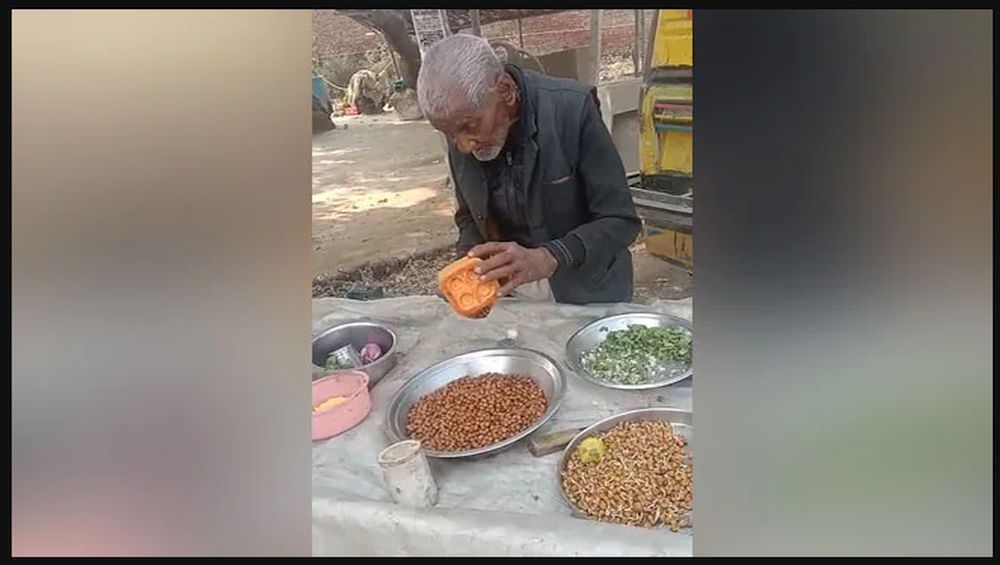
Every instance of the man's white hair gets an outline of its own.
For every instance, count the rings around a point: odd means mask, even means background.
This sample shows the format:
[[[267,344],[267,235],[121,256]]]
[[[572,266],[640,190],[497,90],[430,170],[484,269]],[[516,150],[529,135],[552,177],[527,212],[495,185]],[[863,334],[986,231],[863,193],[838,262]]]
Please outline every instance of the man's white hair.
[[[454,116],[454,111],[461,110],[456,105],[466,106],[465,101],[473,109],[478,109],[485,103],[488,92],[497,85],[505,68],[486,39],[466,34],[456,34],[438,41],[424,55],[417,81],[417,93],[420,106],[425,116],[432,119],[447,119]]]

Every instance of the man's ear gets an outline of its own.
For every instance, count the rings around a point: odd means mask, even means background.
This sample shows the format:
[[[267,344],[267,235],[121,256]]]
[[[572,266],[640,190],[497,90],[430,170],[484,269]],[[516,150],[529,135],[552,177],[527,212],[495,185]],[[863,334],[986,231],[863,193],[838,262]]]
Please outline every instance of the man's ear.
[[[497,87],[497,91],[500,96],[501,101],[507,106],[513,106],[516,102],[516,84],[511,76],[505,72],[501,77]]]

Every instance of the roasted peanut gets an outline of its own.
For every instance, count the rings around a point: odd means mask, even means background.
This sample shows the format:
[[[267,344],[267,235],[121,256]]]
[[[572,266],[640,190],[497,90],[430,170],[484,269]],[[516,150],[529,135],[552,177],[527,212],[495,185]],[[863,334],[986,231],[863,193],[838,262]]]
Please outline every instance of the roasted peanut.
[[[529,377],[491,373],[475,377],[465,377],[452,382],[441,389],[419,399],[409,411],[406,431],[410,436],[419,440],[430,449],[442,451],[457,451],[482,447],[502,441],[529,427],[543,415],[547,406],[547,400],[541,388]]]

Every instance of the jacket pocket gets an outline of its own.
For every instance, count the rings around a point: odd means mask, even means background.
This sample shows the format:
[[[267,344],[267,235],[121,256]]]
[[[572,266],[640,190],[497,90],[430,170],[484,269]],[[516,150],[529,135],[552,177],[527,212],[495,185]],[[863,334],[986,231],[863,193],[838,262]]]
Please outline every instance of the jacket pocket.
[[[568,174],[555,178],[551,180],[543,181],[546,186],[555,186],[564,185],[570,183],[575,180],[575,176],[572,174]]]
[[[585,209],[586,202],[582,193],[578,177],[569,171],[549,177],[543,177],[541,184],[541,189],[545,212],[545,224],[552,238],[562,237],[579,225],[583,219],[581,211]]]
[[[540,176],[543,185],[547,187],[561,186],[574,183],[577,178],[577,172],[571,163],[560,158],[545,160],[542,166]]]
[[[606,283],[615,271],[620,258],[620,253],[615,253],[608,263],[603,268],[599,267],[588,277],[590,286],[595,289],[600,287]]]

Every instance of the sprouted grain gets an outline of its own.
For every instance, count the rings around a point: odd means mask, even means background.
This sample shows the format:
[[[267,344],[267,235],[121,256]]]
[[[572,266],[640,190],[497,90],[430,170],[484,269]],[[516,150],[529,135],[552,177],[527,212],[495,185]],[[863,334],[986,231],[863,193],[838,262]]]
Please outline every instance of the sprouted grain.
[[[579,453],[574,453],[562,473],[563,488],[570,500],[589,517],[601,521],[649,528],[664,525],[674,532],[691,526],[692,492],[692,460],[686,449],[686,440],[674,433],[669,423],[655,421],[622,422],[609,431],[596,435],[607,447],[606,453],[597,462],[583,462]]]

